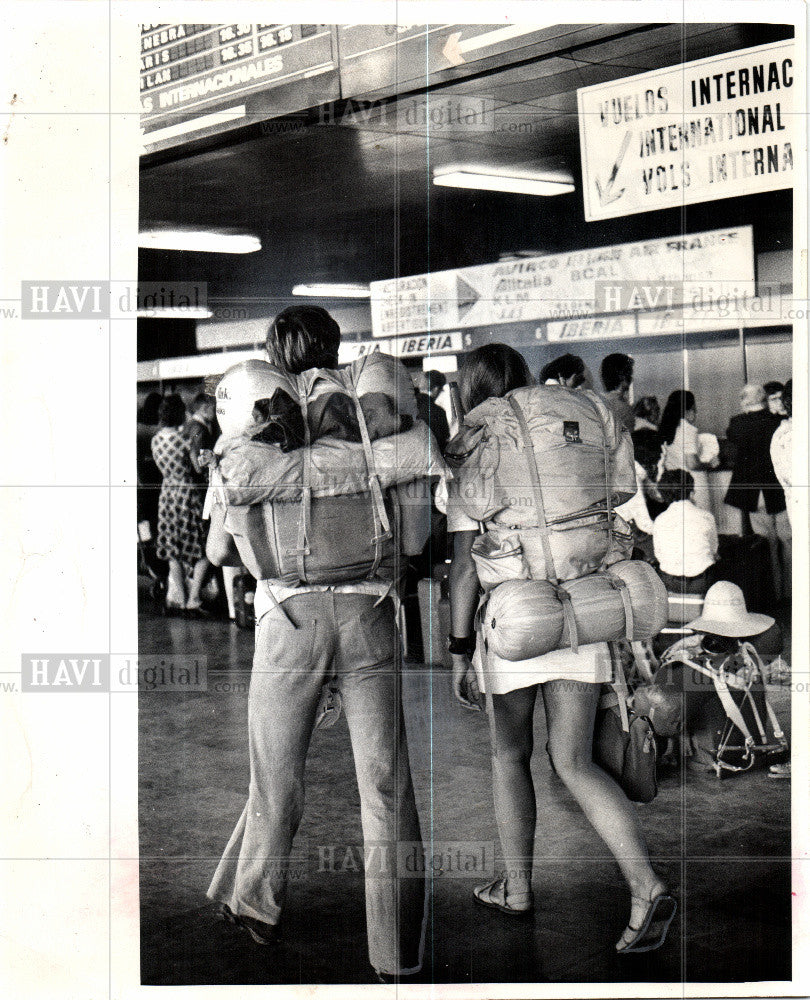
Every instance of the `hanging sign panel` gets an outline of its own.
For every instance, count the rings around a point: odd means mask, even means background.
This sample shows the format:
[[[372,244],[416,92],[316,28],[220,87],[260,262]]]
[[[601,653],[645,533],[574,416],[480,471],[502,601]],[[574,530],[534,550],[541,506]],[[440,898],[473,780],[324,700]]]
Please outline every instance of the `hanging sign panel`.
[[[146,24],[141,26],[140,84],[142,124],[147,134],[170,115],[172,123],[190,119],[226,100],[232,104],[246,95],[284,84],[307,79],[338,67],[333,47],[333,29],[327,25],[241,23],[237,24]],[[302,92],[300,107],[308,107],[309,95]]]
[[[739,295],[754,295],[754,261],[752,228],[747,226],[501,262],[371,283],[372,334],[375,338],[546,319],[574,319],[602,313],[618,313],[641,309],[670,308],[699,296],[706,302],[728,292],[730,283]]]
[[[792,40],[738,51],[577,90],[585,219],[590,221],[791,187],[795,177],[796,138],[794,104],[794,44]]]

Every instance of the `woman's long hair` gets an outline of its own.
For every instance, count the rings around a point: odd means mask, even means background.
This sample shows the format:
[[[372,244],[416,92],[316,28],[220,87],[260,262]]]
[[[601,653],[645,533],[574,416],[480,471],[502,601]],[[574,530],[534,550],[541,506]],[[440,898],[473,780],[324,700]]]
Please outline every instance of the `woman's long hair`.
[[[459,387],[462,404],[465,414],[485,400],[494,397],[502,397],[512,390],[533,384],[533,380],[526,361],[520,353],[509,346],[501,343],[490,343],[482,346],[466,354],[461,361],[459,373]]]
[[[666,444],[672,444],[678,427],[686,412],[695,408],[695,399],[693,394],[686,390],[676,390],[670,394],[664,409],[659,427],[659,432]]]

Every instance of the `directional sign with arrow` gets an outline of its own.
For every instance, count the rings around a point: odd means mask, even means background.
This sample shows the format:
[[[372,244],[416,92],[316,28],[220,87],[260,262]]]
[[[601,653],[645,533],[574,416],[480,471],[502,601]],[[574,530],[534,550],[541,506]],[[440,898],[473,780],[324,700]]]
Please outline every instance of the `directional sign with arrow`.
[[[617,201],[625,191],[624,187],[614,191],[614,186],[622,163],[630,143],[632,136],[632,131],[626,131],[620,150],[611,170],[607,181],[603,187],[598,176],[594,180],[598,194],[600,203],[603,207]]]
[[[480,298],[479,292],[466,281],[461,275],[456,275],[457,291],[458,315],[460,321],[470,310]]]
[[[468,37],[462,40],[463,31],[454,32],[449,35],[442,50],[443,55],[451,65],[458,66],[468,61],[465,57],[466,54],[493,47],[516,38],[537,32],[548,25],[535,24],[530,26],[522,25],[511,25]],[[473,58],[484,58],[485,53],[480,53]]]

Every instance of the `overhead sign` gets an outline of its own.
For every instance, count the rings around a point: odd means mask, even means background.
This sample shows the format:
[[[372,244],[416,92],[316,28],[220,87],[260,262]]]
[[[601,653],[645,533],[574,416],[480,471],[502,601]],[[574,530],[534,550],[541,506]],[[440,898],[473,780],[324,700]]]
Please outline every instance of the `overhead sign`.
[[[243,95],[331,70],[337,66],[332,44],[332,29],[325,25],[265,24],[148,24],[141,27],[140,81],[142,124],[148,129],[151,123],[170,113],[196,112],[224,99],[232,100]]]
[[[546,339],[550,342],[578,341],[589,340],[605,340],[617,338],[636,336],[636,328],[635,317],[631,315],[595,317],[548,322],[546,329]]]
[[[696,293],[717,298],[731,282],[740,294],[754,294],[754,261],[752,228],[748,226],[508,261],[371,283],[372,334],[375,338],[536,320],[581,318],[595,314],[670,307],[692,299]]]
[[[388,339],[381,339],[369,341],[342,342],[339,351],[339,360],[341,364],[350,362],[361,356],[373,353],[387,353],[401,358],[418,357],[437,354],[455,354],[466,350],[463,335],[460,331],[454,331],[435,334]]]
[[[386,25],[356,24],[343,25],[338,28],[342,96],[347,97],[380,92],[400,93],[405,83],[417,81],[423,86],[426,80],[433,82],[434,75],[497,55],[511,61],[525,56],[515,54],[527,46],[571,33],[579,28],[539,23],[504,25],[464,24],[390,24]]]
[[[797,149],[794,127],[797,116],[801,127],[804,118],[794,113],[795,43],[791,40],[742,50],[577,90],[585,218],[590,221],[789,187],[794,184]]]

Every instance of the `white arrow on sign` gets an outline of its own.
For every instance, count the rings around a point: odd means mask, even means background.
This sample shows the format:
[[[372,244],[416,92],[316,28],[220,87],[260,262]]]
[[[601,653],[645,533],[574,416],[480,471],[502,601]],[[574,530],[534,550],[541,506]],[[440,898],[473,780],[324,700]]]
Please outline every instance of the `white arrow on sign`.
[[[550,26],[552,22],[546,24],[536,24],[528,27],[513,25],[477,35],[461,41],[462,32],[452,33],[448,38],[442,50],[444,56],[452,65],[457,66],[465,62],[464,54],[532,33],[544,27]]]

